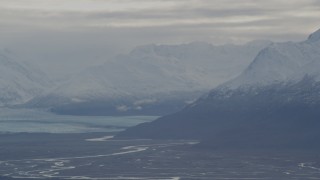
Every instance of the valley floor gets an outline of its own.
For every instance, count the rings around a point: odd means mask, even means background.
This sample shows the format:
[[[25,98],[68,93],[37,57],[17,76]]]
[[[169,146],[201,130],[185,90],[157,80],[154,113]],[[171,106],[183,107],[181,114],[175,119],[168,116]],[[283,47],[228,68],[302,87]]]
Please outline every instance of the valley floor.
[[[91,179],[108,179],[123,180],[127,179],[170,180],[202,180],[237,179],[312,179],[320,179],[320,153],[315,152],[295,151],[282,152],[276,151],[259,151],[251,152],[245,151],[200,150],[191,146],[197,143],[197,141],[189,140],[150,140],[146,139],[126,140],[116,140],[112,139],[112,133],[53,134],[23,133],[16,134],[0,134],[0,179]]]

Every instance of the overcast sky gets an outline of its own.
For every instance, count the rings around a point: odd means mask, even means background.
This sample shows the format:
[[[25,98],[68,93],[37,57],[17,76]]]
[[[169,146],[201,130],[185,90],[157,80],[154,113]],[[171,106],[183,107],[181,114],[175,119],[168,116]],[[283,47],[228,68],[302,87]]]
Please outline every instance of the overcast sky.
[[[76,60],[78,62],[74,69],[80,69],[87,65],[100,63],[120,52],[125,52],[138,45],[153,43],[173,44],[195,41],[206,41],[214,44],[241,43],[256,39],[266,39],[276,41],[297,41],[305,39],[308,34],[320,28],[320,0],[315,0],[0,0],[0,47],[9,49],[27,58],[32,59],[43,67],[51,67],[52,72],[59,72],[54,69],[63,64],[65,69],[71,68]]]

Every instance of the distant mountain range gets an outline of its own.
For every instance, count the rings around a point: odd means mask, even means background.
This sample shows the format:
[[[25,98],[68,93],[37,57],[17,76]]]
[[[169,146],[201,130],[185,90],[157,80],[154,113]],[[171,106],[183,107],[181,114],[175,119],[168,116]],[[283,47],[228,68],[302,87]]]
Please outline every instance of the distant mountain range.
[[[189,44],[175,45],[149,45],[138,47],[127,54],[118,56],[118,57],[99,66],[89,68],[73,77],[64,83],[55,88],[49,93],[36,97],[24,105],[27,107],[48,108],[57,113],[62,114],[86,115],[163,115],[178,111],[183,107],[197,99],[201,95],[219,84],[235,77],[241,73],[255,57],[260,50],[271,44],[269,41],[254,41],[244,45],[231,45],[215,46],[207,43],[199,42],[194,42]]]
[[[139,125],[129,129],[118,135],[118,137],[151,138],[178,138],[201,139],[202,141],[198,146],[214,148],[279,148],[289,148],[293,147],[298,148],[309,148],[320,147],[320,67],[320,29],[309,36],[309,38],[305,41],[297,43],[290,42],[284,43],[275,43],[260,51],[248,68],[239,76],[215,88],[208,94],[202,97],[182,110],[176,113],[162,117],[153,122]]]
[[[41,70],[37,69],[30,65],[25,63],[21,63],[14,60],[15,55],[1,49],[0,54],[0,107],[7,106],[11,106],[24,103],[44,92],[52,87],[52,83]]]

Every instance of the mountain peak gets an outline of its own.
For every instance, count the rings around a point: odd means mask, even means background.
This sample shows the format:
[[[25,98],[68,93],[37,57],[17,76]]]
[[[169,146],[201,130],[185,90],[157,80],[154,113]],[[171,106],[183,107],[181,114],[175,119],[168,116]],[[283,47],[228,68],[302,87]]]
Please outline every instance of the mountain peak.
[[[313,42],[320,41],[320,29],[318,30],[313,33],[308,37],[308,41]]]

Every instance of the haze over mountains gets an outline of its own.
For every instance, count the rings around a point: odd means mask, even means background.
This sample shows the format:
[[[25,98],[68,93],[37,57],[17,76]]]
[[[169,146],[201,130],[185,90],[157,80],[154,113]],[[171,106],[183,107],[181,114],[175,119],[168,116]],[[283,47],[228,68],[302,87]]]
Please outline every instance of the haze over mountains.
[[[214,89],[206,96],[202,97],[179,112],[166,116],[160,118],[154,122],[142,124],[135,127],[131,128],[119,135],[119,137],[158,138],[187,138],[204,140],[199,146],[214,147],[214,148],[239,147],[243,148],[262,147],[296,147],[301,148],[320,147],[318,141],[320,137],[319,129],[320,125],[319,117],[320,113],[320,29],[309,36],[309,38],[305,41],[297,43],[290,42],[273,44],[261,51],[245,71],[239,76],[232,80],[225,83]]]
[[[34,68],[33,66],[15,61],[16,56],[7,51],[1,50],[0,53],[0,106],[10,106],[27,102],[27,101],[51,88],[52,87],[52,83],[41,70]]]
[[[89,68],[79,74],[77,74],[67,81],[51,91],[51,92],[33,99],[26,104],[27,107],[48,108],[55,112],[62,114],[89,115],[130,115],[134,114],[155,115],[162,115],[177,111],[203,94],[219,84],[236,76],[241,73],[257,54],[262,49],[272,43],[268,41],[254,41],[243,45],[234,45],[214,46],[210,44],[201,42],[194,42],[189,44],[175,45],[149,45],[138,47],[127,54],[121,55],[114,59],[100,66]]]

